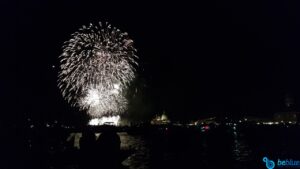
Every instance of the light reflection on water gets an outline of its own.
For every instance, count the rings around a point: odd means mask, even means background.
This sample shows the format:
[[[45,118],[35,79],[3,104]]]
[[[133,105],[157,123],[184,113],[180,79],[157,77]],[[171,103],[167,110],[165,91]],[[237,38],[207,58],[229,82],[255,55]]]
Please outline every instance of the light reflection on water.
[[[150,141],[139,135],[130,135],[125,132],[118,133],[121,140],[121,150],[130,150],[134,151],[121,163],[129,169],[150,169],[150,146],[149,142]],[[247,165],[251,160],[251,151],[247,143],[242,134],[237,131],[233,131],[233,135],[232,158],[234,162],[232,167],[238,169],[247,169]],[[204,164],[207,158],[209,158],[207,155],[208,148],[205,141],[203,142],[199,142],[203,148],[201,152],[198,153],[199,163]],[[164,157],[163,161],[167,162],[175,163],[173,156],[182,156],[179,152],[179,154],[167,152],[164,152]],[[71,137],[75,137],[74,142],[74,147],[79,148],[79,141],[82,133],[71,133],[68,139]],[[102,133],[96,133],[97,137]],[[192,155],[186,154],[186,157]]]
[[[142,136],[131,136],[126,133],[119,133],[119,134],[121,138],[121,148],[124,149],[134,149],[135,151],[134,153],[125,160],[121,163],[131,169],[148,169],[149,167],[149,145]],[[241,133],[234,131],[233,135],[234,135],[233,145],[232,150],[232,157],[234,161],[233,168],[240,169],[248,169],[247,164],[252,161],[251,160],[251,150],[249,146]],[[201,159],[198,160],[202,160],[200,161],[207,159],[207,152],[206,148],[207,146],[205,142],[201,142],[203,143],[199,143],[204,147],[203,151],[198,154]],[[169,161],[167,156],[168,152],[165,152],[165,157],[164,161]],[[178,156],[175,154],[173,154],[173,156]]]
[[[130,169],[148,169],[149,167],[149,155],[150,153],[149,146],[145,140],[140,136],[131,136],[124,132],[120,133],[117,134],[120,136],[121,142],[121,149],[125,150],[129,149],[134,150],[133,154],[128,157],[127,159],[122,162],[122,164]]]
[[[233,145],[233,151],[232,149],[233,154],[232,155],[235,162],[234,164],[234,168],[241,169],[245,169],[247,168],[247,164],[252,160],[251,158],[251,154],[252,152],[249,146],[241,133],[236,131],[233,131],[233,138],[234,136]]]

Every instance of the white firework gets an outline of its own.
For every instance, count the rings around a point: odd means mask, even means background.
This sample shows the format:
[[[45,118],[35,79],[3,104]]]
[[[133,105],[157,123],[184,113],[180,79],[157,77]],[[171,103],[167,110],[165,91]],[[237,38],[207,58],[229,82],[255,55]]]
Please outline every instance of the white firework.
[[[127,102],[124,94],[129,84],[135,77],[135,68],[137,65],[137,61],[136,50],[133,45],[133,41],[129,38],[127,33],[123,33],[118,29],[108,24],[109,23],[103,24],[100,21],[99,25],[95,26],[91,24],[88,27],[84,26],[71,35],[71,39],[65,42],[63,48],[63,52],[60,56],[60,71],[58,77],[58,86],[60,89],[64,98],[73,106],[78,106],[79,108],[87,110],[88,114],[94,117],[99,117],[110,114],[120,114],[126,110]]]
[[[96,88],[92,88],[88,89],[87,94],[86,96],[81,98],[79,104],[82,108],[87,109],[87,111],[91,116],[95,117],[99,116],[99,111],[100,109],[102,113],[100,115],[104,114],[107,115],[112,115],[116,113],[117,112],[122,112],[126,110],[127,101],[125,97],[123,95],[121,89],[120,89],[118,84],[116,84],[110,89],[106,88],[100,85],[99,84]]]

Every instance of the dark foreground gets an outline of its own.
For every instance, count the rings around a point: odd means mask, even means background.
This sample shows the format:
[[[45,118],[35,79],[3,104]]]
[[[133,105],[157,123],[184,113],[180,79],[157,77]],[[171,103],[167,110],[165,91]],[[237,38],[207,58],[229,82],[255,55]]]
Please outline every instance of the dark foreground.
[[[267,168],[261,159],[266,156],[271,159],[295,159],[300,160],[300,129],[299,125],[281,126],[233,125],[215,126],[200,127],[192,126],[188,127],[176,126],[164,126],[154,127],[132,128],[116,131],[117,135],[107,137],[119,137],[120,141],[120,151],[113,148],[118,146],[115,138],[110,141],[103,141],[98,144],[90,143],[82,144],[80,140],[82,133],[80,130],[75,130],[55,128],[32,129],[24,131],[22,141],[18,141],[18,146],[3,148],[7,151],[5,155],[10,156],[9,161],[1,166],[5,168],[52,169],[84,169],[92,168],[99,169],[103,168],[153,169],[171,169],[188,168],[211,169],[222,168],[245,169],[254,169]],[[96,140],[100,138],[103,132],[102,130],[95,129],[91,132],[95,135]],[[79,147],[86,144],[85,148]]]

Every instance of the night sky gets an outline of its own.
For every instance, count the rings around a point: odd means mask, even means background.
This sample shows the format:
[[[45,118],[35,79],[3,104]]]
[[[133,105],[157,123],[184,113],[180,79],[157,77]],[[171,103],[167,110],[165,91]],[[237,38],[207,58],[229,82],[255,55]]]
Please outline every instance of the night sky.
[[[300,70],[300,40],[300,19],[299,2],[275,1],[252,2],[228,1],[210,1],[193,3],[185,1],[180,3],[170,2],[150,1],[146,2],[88,1],[71,0],[55,2],[51,0],[21,1],[13,5],[15,10],[7,9],[6,21],[15,25],[6,36],[12,40],[7,43],[15,44],[4,57],[10,57],[8,67],[5,62],[1,63],[6,66],[2,72],[7,79],[12,80],[13,84],[3,83],[2,89],[9,107],[17,112],[14,116],[21,117],[31,117],[38,120],[59,119],[67,120],[74,119],[80,119],[79,114],[64,101],[57,87],[58,57],[62,51],[61,46],[79,27],[100,21],[107,22],[120,29],[127,32],[134,41],[138,52],[140,67],[135,84],[139,89],[138,99],[133,99],[133,112],[130,116],[149,117],[164,110],[174,119],[185,119],[207,117],[215,115],[230,114],[234,116],[245,115],[253,115],[266,116],[278,111],[285,111],[284,99],[288,95],[295,100],[294,110],[299,110],[300,84],[299,76]],[[13,90],[5,90],[8,85]]]

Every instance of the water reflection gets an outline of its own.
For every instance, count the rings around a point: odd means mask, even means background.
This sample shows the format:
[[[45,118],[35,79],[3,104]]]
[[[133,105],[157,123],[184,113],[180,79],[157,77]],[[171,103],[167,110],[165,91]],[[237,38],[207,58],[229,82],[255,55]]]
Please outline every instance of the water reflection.
[[[234,160],[235,160],[234,164],[234,168],[241,169],[246,169],[250,166],[246,165],[248,164],[252,161],[251,156],[252,152],[243,134],[240,132],[236,130],[233,130],[233,143],[234,141],[233,148],[233,153],[232,155]]]
[[[133,152],[121,163],[125,166],[130,169],[150,169],[150,150],[151,146],[150,143],[151,141],[142,136],[138,135],[130,135],[125,132],[118,133],[121,140],[121,150],[129,151]],[[195,162],[199,165],[204,166],[210,166],[209,161],[213,161],[215,155],[209,156],[211,149],[207,146],[211,145],[207,141],[206,135],[203,135],[203,139],[199,139],[198,146],[198,152],[194,149],[182,151],[178,151],[180,147],[175,148],[170,146],[171,149],[165,149],[161,152],[162,154],[162,161],[163,163],[172,165],[177,164],[182,166],[178,160],[191,163]],[[232,156],[234,166],[232,167],[239,169],[247,169],[247,165],[251,160],[251,150],[244,137],[238,130],[232,130],[233,137]],[[73,140],[74,142],[73,146],[80,150],[79,141],[82,136],[82,133],[71,133],[67,139],[67,141]],[[96,135],[98,138],[101,133],[96,133]],[[208,159],[212,157],[212,160]],[[195,161],[190,161],[194,159]]]
[[[150,164],[149,163],[149,154],[150,156],[149,143],[141,136],[131,136],[124,132],[120,133],[118,133],[121,139],[121,149],[124,150],[133,150],[133,153],[126,159],[122,162],[122,164],[130,169],[148,169]]]
[[[173,128],[166,130],[153,130],[146,132],[135,133],[129,134],[125,132],[119,132],[121,143],[121,160],[124,167],[130,169],[170,168],[174,169],[185,168],[193,168],[194,165],[204,169],[217,168],[250,169],[263,165],[261,158],[266,155],[274,155],[270,157],[282,158],[291,157],[296,158],[299,153],[299,136],[298,138],[299,128],[290,129],[282,128],[266,128],[248,127],[241,128],[237,125],[236,128],[219,128],[212,130],[203,132],[199,129]],[[41,166],[47,166],[43,168],[71,168],[76,169],[78,166],[80,147],[79,141],[82,135],[79,131],[73,133],[65,132],[59,135],[57,131],[52,134],[47,133],[47,142],[41,145],[33,136],[28,143],[28,151],[31,155],[32,161],[40,161]],[[97,138],[102,133],[96,133]],[[44,156],[40,156],[42,151]]]

